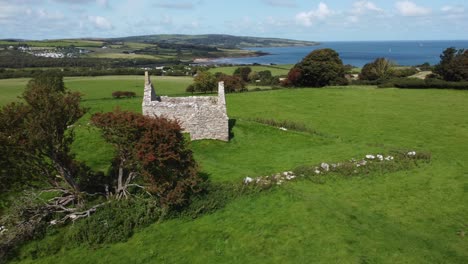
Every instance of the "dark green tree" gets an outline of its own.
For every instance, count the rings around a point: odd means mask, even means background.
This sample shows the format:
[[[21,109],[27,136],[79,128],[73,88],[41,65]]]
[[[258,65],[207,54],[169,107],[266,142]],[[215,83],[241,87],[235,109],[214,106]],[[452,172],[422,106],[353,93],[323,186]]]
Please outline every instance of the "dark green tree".
[[[235,70],[233,75],[235,76],[239,76],[244,82],[248,82],[249,80],[249,75],[252,71],[253,70],[249,67],[247,66],[245,67],[239,67]]]
[[[433,72],[439,75],[445,80],[448,81],[457,81],[468,80],[468,50],[460,49],[458,50],[452,47],[450,47],[443,51],[440,57],[441,59],[440,63],[436,65]]]
[[[288,74],[288,80],[287,84],[300,87],[322,87],[328,85],[345,84],[347,82],[344,76],[345,72],[343,64],[337,52],[331,49],[320,49],[311,52],[300,62],[293,67]]]
[[[4,144],[0,151],[7,157],[3,162],[7,163],[4,173],[13,177],[20,177],[28,183],[36,183],[41,182],[57,189],[67,189],[72,195],[76,195],[81,191],[77,179],[77,173],[80,167],[70,152],[70,147],[74,139],[74,134],[71,128],[77,120],[86,113],[86,109],[80,106],[81,97],[79,93],[69,92],[65,87],[61,75],[57,73],[39,74],[29,82],[22,96],[24,103],[13,103],[6,106],[0,111],[0,139]]]
[[[194,90],[194,91],[207,93],[208,92],[212,92],[216,89],[217,85],[217,81],[215,76],[211,73],[207,71],[201,71],[203,72],[198,72],[196,77],[194,79],[194,84],[193,82]]]

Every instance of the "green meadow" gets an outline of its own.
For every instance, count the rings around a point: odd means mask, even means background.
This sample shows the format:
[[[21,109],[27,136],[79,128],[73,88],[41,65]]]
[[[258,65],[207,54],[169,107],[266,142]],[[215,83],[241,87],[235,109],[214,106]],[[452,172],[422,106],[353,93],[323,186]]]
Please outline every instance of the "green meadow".
[[[287,64],[283,65],[253,65],[249,66],[252,70],[253,71],[257,72],[269,70],[272,74],[273,76],[282,75],[287,75],[289,71],[294,65],[290,64]],[[221,72],[225,74],[232,75],[234,72],[238,67],[239,66],[224,66],[226,67],[221,67],[213,68],[209,70],[212,73]]]
[[[228,114],[233,123],[231,140],[227,143],[210,140],[194,141],[189,143],[202,172],[207,173],[212,181],[238,183],[246,176],[254,177],[290,170],[301,165],[310,165],[322,162],[338,162],[361,157],[367,154],[388,153],[393,150],[429,151],[432,155],[431,162],[408,170],[382,174],[377,172],[350,178],[333,178],[321,184],[302,179],[253,195],[237,198],[222,209],[195,219],[184,218],[167,220],[137,231],[127,242],[107,245],[99,248],[80,247],[60,250],[56,255],[47,256],[43,253],[50,247],[60,245],[54,234],[24,246],[15,262],[20,263],[468,263],[468,241],[465,234],[468,230],[468,95],[466,91],[428,89],[424,90],[383,89],[370,86],[350,86],[321,88],[287,89],[231,94],[227,95]],[[141,111],[143,76],[90,77],[65,78],[66,87],[83,94],[83,105],[90,108],[89,113],[75,126],[76,138],[73,149],[78,158],[97,170],[107,171],[113,150],[100,139],[98,131],[88,125],[90,114],[100,111],[110,111],[116,107],[134,111]],[[184,77],[152,77],[159,95],[182,96],[193,79]],[[25,79],[0,80],[0,105],[15,100],[27,83]],[[303,124],[314,133],[285,130],[255,122],[255,118],[286,120]],[[113,99],[110,94],[115,90],[134,91],[138,96],[130,99]]]

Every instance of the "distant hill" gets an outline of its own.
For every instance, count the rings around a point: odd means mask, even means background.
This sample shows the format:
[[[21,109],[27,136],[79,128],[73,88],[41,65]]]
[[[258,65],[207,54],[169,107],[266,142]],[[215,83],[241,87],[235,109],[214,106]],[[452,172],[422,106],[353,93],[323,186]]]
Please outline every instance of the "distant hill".
[[[208,46],[212,47],[233,49],[240,48],[263,47],[274,47],[297,46],[311,46],[318,45],[318,42],[296,40],[275,38],[265,38],[242,36],[237,36],[218,34],[196,35],[166,34],[156,35],[135,36],[119,38],[114,38],[109,40],[116,41],[130,42],[151,43],[166,43],[171,44],[194,45]]]
[[[274,38],[263,38],[213,34],[209,35],[155,35],[114,38],[92,38],[70,39],[36,40],[4,39],[0,41],[0,68],[64,67],[86,67],[93,66],[101,68],[147,66],[148,65],[166,65],[182,63],[200,63],[212,59],[234,57],[254,57],[266,55],[269,53],[251,50],[255,47],[311,46],[320,44],[316,42]]]

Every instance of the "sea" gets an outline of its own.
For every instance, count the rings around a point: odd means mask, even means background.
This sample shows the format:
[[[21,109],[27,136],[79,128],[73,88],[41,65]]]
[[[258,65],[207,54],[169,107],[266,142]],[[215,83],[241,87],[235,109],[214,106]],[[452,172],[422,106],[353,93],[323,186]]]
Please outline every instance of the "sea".
[[[233,58],[222,58],[213,60],[212,63],[219,64],[252,64],[256,63],[265,65],[268,64],[294,64],[299,62],[308,54],[312,51],[317,49],[330,48],[338,52],[344,64],[349,64],[357,67],[361,67],[367,63],[374,61],[377,58],[383,57],[388,59],[401,66],[416,66],[427,62],[434,65],[440,62],[440,55],[446,48],[453,47],[459,49],[468,49],[468,40],[436,40],[430,41],[427,40],[423,41],[359,41],[323,42],[316,46],[286,47],[262,48],[249,48],[249,50],[260,51],[268,53],[270,55],[255,57]]]

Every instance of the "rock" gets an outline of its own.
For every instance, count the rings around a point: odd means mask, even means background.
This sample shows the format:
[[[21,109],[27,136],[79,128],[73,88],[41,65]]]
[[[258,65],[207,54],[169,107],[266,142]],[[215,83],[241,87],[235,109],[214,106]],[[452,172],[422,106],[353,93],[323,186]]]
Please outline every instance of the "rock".
[[[320,167],[324,170],[327,171],[329,171],[330,166],[328,165],[330,164],[325,163],[321,163]]]
[[[369,154],[365,156],[367,159],[375,159],[375,156],[370,154]]]
[[[244,178],[243,182],[245,183],[243,184],[248,184],[252,182],[253,180],[253,179],[249,177],[245,177],[247,178]]]

